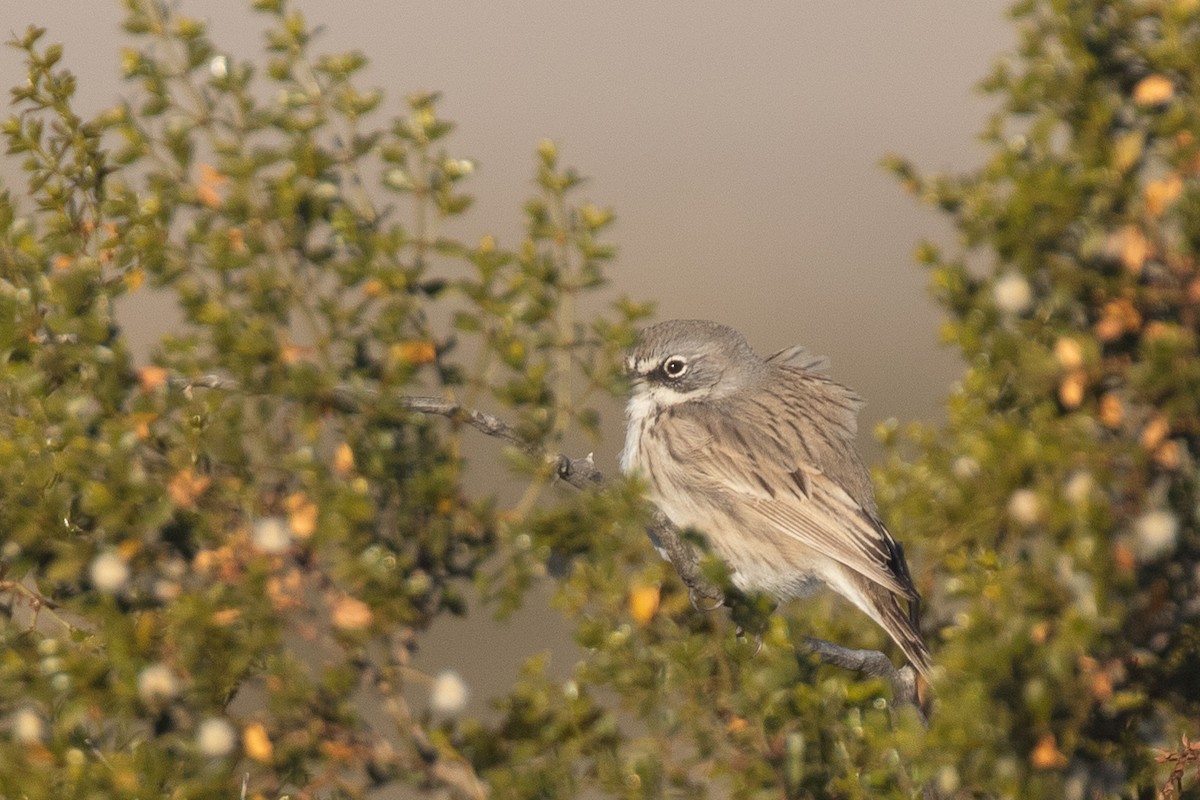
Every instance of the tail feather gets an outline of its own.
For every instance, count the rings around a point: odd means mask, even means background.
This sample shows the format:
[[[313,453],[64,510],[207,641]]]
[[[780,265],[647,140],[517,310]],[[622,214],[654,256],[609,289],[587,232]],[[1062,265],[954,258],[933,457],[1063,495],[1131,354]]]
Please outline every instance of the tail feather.
[[[903,598],[888,590],[855,573],[847,576],[855,591],[846,595],[850,600],[877,623],[899,647],[905,657],[926,681],[930,680],[932,665],[931,655],[921,633],[919,625],[919,599]]]

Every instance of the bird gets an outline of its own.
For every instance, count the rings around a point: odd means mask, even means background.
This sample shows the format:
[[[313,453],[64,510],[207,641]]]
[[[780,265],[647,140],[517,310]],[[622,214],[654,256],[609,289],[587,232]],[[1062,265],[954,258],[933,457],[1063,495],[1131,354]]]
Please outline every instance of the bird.
[[[918,623],[920,601],[902,550],[880,518],[869,474],[855,446],[860,396],[827,376],[828,361],[796,345],[762,359],[742,335],[730,326],[704,320],[669,320],[644,328],[624,362],[632,386],[626,410],[626,440],[621,456],[622,472],[642,479],[649,499],[675,527],[702,533],[712,551],[728,565],[731,583],[744,593],[765,593],[780,601],[805,597],[827,588],[841,595],[881,626],[923,678],[929,679],[932,660]]]

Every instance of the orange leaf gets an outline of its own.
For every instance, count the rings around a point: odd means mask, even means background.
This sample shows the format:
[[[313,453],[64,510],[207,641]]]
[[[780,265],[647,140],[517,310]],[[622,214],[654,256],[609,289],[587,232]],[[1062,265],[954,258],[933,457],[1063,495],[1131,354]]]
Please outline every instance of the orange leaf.
[[[1142,322],[1141,316],[1130,300],[1125,297],[1108,302],[1103,306],[1100,319],[1095,326],[1095,333],[1101,341],[1112,341],[1127,333],[1139,330]]]
[[[216,625],[223,626],[227,626],[239,619],[242,614],[241,610],[236,608],[218,610],[212,614],[211,620]]]
[[[334,473],[340,477],[344,478],[352,474],[355,466],[355,460],[352,448],[347,443],[343,442],[336,447],[332,466]]]
[[[1116,428],[1123,422],[1124,416],[1124,409],[1122,401],[1114,394],[1109,393],[1104,395],[1100,400],[1099,415],[1100,421],[1107,427],[1112,428]]]
[[[1067,370],[1077,370],[1083,365],[1083,349],[1077,340],[1069,337],[1061,337],[1056,342],[1054,348],[1054,354],[1061,367]]]
[[[373,620],[373,613],[368,605],[357,599],[347,595],[340,598],[334,603],[331,616],[334,627],[344,630],[360,630],[370,625]]]
[[[1179,173],[1172,173],[1164,178],[1149,182],[1145,188],[1145,200],[1147,209],[1153,216],[1159,216],[1181,195],[1183,187],[1183,181]]]
[[[1143,232],[1135,226],[1129,225],[1123,228],[1119,234],[1120,246],[1120,256],[1123,266],[1134,275],[1140,275],[1149,252],[1149,244]]]
[[[1132,573],[1136,566],[1136,558],[1131,549],[1125,544],[1121,542],[1116,542],[1113,547],[1113,561],[1119,572],[1127,575]]]
[[[319,748],[323,754],[332,760],[347,763],[355,760],[357,754],[353,748],[345,743],[328,741],[321,741]]]
[[[243,731],[243,744],[247,756],[252,759],[261,763],[268,763],[273,757],[273,746],[265,728],[262,724],[257,722],[249,724]]]
[[[1169,424],[1163,415],[1155,415],[1147,424],[1143,430],[1140,438],[1140,442],[1143,448],[1149,451],[1156,449],[1163,441],[1170,432]]]
[[[1047,734],[1040,739],[1030,755],[1031,762],[1036,769],[1048,769],[1061,768],[1067,764],[1067,757],[1057,749],[1055,738],[1053,734]]]
[[[312,361],[316,351],[313,347],[296,344],[290,341],[285,341],[282,345],[280,351],[280,360],[286,365],[292,365],[307,360]]]
[[[168,494],[174,504],[185,509],[190,509],[195,507],[197,499],[204,493],[211,483],[209,476],[197,475],[189,468],[178,472],[168,483],[167,488]]]
[[[227,235],[230,247],[235,253],[244,253],[246,249],[244,235],[242,229],[237,227],[229,228]]]
[[[156,419],[158,415],[152,412],[139,412],[132,415],[133,428],[137,437],[142,440],[149,438],[150,434],[150,425]]]
[[[305,492],[297,492],[285,498],[284,505],[288,512],[288,520],[291,531],[298,539],[308,539],[315,531],[319,513],[319,507],[306,496]]]
[[[1174,96],[1175,88],[1171,80],[1161,74],[1154,74],[1146,77],[1139,81],[1133,91],[1133,100],[1137,105],[1145,107],[1160,105],[1170,101]]]
[[[196,189],[197,196],[201,203],[216,210],[222,203],[222,198],[219,190],[228,182],[228,178],[221,174],[210,165],[201,162],[198,169],[199,177]]]
[[[387,290],[384,282],[376,278],[372,278],[364,283],[362,289],[365,296],[371,298],[377,298],[385,294]]]
[[[166,383],[169,375],[168,371],[163,367],[151,365],[141,368],[137,371],[139,384],[142,391],[148,394],[162,386]]]
[[[659,607],[661,596],[660,586],[655,585],[635,586],[631,589],[628,602],[630,613],[633,619],[640,624],[648,624],[655,616]]]
[[[1077,369],[1067,375],[1059,386],[1058,395],[1063,406],[1070,410],[1078,408],[1082,401],[1086,385],[1086,374],[1083,370]]]
[[[1165,442],[1154,452],[1153,459],[1158,465],[1168,470],[1173,470],[1178,469],[1182,462],[1182,458],[1178,442],[1174,440],[1170,440]]]

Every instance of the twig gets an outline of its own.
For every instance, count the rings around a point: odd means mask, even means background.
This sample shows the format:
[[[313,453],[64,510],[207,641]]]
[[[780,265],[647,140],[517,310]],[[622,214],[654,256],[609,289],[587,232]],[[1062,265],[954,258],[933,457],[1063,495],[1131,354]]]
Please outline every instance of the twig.
[[[547,454],[541,448],[522,437],[514,426],[495,416],[442,398],[425,396],[403,396],[394,399],[396,407],[405,412],[437,415],[468,425],[484,434],[500,439],[531,456],[543,456],[553,465],[556,477],[579,489],[598,488],[606,482],[605,474],[596,467],[591,456],[573,459],[563,454]],[[821,639],[805,638],[803,647],[822,662],[872,677],[886,678],[892,686],[896,702],[912,705],[920,710],[916,672],[908,666],[897,669],[888,657],[880,651],[852,649]],[[700,607],[699,600],[707,601],[714,608],[724,603],[724,592],[702,575],[700,554],[662,514],[656,514],[647,532],[655,545],[672,563],[689,592],[694,605]],[[378,394],[374,389],[337,387],[328,399],[330,406],[347,414],[361,411],[365,400],[377,398]],[[207,388],[233,390],[238,388],[236,382],[210,375],[187,381],[172,381],[172,385],[182,389]],[[371,412],[379,414],[381,409],[373,407]]]

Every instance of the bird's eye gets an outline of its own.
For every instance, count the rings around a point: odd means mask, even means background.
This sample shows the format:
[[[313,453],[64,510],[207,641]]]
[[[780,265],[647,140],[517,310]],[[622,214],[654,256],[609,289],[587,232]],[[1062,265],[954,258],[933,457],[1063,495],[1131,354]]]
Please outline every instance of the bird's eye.
[[[664,362],[662,368],[664,375],[669,378],[680,378],[687,370],[687,363],[682,357],[671,357]]]

